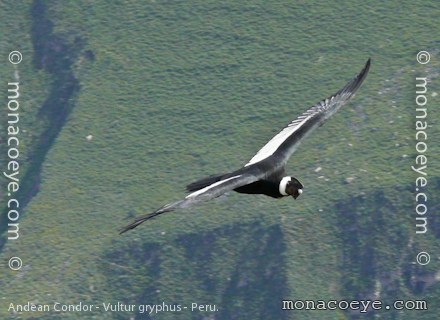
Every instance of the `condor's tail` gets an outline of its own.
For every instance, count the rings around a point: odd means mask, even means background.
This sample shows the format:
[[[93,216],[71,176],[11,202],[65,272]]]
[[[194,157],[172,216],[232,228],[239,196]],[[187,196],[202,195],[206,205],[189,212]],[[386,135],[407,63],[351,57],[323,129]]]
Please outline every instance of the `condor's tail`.
[[[222,174],[218,175],[214,175],[207,177],[204,178],[194,182],[186,186],[186,190],[190,192],[193,192],[204,188],[217,182],[222,180],[226,175],[227,174]]]

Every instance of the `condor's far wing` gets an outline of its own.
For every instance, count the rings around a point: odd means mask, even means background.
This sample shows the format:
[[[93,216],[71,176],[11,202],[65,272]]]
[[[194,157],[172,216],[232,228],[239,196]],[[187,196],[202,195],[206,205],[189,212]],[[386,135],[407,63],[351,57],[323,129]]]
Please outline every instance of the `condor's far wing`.
[[[214,183],[192,193],[187,196],[182,200],[166,205],[149,214],[144,215],[137,218],[131,223],[120,230],[120,234],[135,228],[142,223],[154,217],[163,213],[172,211],[177,209],[190,207],[204,201],[208,201],[236,188],[246,185],[259,180],[258,176],[247,174],[237,174],[237,175],[229,177]]]
[[[367,63],[360,73],[350,81],[340,90],[336,93],[328,98],[321,101],[317,104],[309,109],[293,121],[267,143],[245,166],[251,165],[261,161],[269,157],[274,156],[275,160],[285,164],[298,147],[302,140],[308,136],[311,132],[321,125],[344,105],[350,99],[360,86],[367,75],[370,67],[371,59],[368,59]]]

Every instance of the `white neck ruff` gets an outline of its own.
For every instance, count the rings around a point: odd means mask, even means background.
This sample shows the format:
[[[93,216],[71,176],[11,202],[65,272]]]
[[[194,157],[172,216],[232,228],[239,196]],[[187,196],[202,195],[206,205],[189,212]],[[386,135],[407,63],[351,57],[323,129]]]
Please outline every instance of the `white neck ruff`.
[[[279,191],[283,196],[287,196],[289,195],[286,191],[286,187],[288,183],[289,182],[291,181],[291,177],[283,177],[281,181],[280,182],[279,187]]]

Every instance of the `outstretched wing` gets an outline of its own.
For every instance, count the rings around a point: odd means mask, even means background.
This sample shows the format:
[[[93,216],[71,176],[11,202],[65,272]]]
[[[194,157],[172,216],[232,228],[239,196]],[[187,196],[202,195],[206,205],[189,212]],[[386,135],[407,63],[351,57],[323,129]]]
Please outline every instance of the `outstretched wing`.
[[[308,136],[312,131],[321,125],[337,111],[350,99],[360,86],[368,73],[371,59],[369,59],[361,72],[336,93],[328,98],[321,101],[317,104],[309,109],[296,119],[289,124],[280,132],[269,141],[245,166],[259,162],[273,155],[278,157],[279,161],[286,163],[291,155],[295,152],[302,140]]]
[[[120,234],[136,227],[142,223],[158,215],[175,210],[179,208],[185,208],[190,207],[204,201],[210,200],[236,188],[246,185],[259,180],[258,176],[246,174],[239,174],[216,182],[192,193],[187,196],[182,200],[166,205],[151,213],[138,217],[131,223],[120,230]]]

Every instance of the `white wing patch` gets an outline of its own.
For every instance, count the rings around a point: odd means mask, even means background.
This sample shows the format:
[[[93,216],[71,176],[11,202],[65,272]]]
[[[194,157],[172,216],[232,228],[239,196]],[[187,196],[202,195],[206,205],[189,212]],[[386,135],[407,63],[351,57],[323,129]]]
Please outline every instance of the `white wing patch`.
[[[214,183],[204,188],[192,193],[185,197],[185,199],[192,198],[204,193],[215,187],[220,185],[230,180],[235,179],[241,176],[242,175],[237,175]]]
[[[269,157],[275,153],[282,143],[298,130],[302,126],[308,121],[316,115],[323,112],[327,112],[335,97],[333,95],[330,99],[328,98],[320,102],[305,112],[291,123],[275,136],[261,149],[257,153],[245,166],[245,167],[250,165],[261,161]]]
[[[267,158],[273,154],[283,142],[305,123],[308,121],[311,115],[308,116],[302,115],[292,122],[280,132],[275,136],[261,149],[258,152],[245,166],[248,166],[263,160]]]

